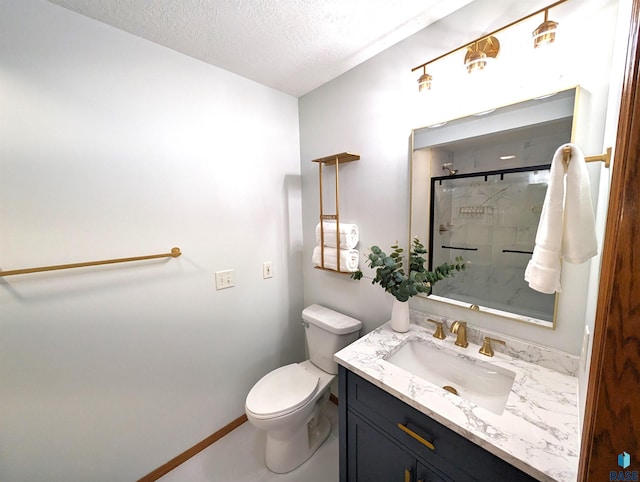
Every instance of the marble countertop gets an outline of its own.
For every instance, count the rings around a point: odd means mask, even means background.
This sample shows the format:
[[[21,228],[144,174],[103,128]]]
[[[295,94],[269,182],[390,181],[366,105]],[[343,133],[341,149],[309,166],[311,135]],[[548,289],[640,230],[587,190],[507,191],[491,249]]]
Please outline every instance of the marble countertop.
[[[386,323],[335,354],[338,363],[454,431],[539,480],[550,481],[575,481],[577,477],[579,450],[578,381],[576,377],[496,351],[495,356],[490,358],[478,353],[479,345],[471,343],[466,349],[454,345],[455,336],[448,333],[446,341],[432,338],[433,328],[411,323],[408,333],[397,333]],[[478,360],[491,363],[515,372],[516,376],[503,413],[498,415],[448,392],[388,362],[383,358],[398,350],[407,340],[422,340]]]

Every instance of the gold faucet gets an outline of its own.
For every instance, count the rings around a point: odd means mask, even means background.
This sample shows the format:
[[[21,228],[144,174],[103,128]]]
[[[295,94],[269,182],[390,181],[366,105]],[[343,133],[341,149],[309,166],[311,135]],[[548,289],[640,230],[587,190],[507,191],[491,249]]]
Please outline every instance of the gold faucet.
[[[494,356],[494,351],[491,345],[491,341],[499,343],[503,345],[507,345],[504,341],[486,336],[484,338],[483,344],[479,351],[479,353],[480,353],[487,356],[492,357]]]
[[[450,327],[451,332],[457,335],[456,342],[455,340],[455,345],[465,348],[468,347],[467,335],[466,330],[467,322],[459,320],[453,322]]]
[[[432,336],[435,338],[442,340],[446,338],[446,336],[443,329],[443,324],[441,321],[437,321],[432,319],[427,319],[428,322],[431,322],[436,324],[436,329]]]

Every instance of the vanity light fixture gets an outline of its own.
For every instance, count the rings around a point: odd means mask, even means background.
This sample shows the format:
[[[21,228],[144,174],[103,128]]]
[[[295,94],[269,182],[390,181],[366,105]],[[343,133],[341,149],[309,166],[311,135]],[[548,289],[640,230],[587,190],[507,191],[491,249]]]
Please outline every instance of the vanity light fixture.
[[[548,19],[548,13],[549,9],[548,8],[544,10],[544,22],[537,27],[533,32],[533,36],[534,48],[538,48],[544,46],[552,44],[555,40],[558,23],[554,21]]]
[[[548,18],[550,9],[569,0],[560,0],[547,6],[467,43],[413,68],[412,72],[421,69],[423,73],[418,80],[419,92],[431,89],[433,77],[426,73],[426,66],[465,48],[464,64],[469,74],[485,69],[490,61],[498,55],[500,48],[500,44],[495,34],[544,12],[544,21],[533,31],[534,48],[552,44],[555,40],[558,23]]]
[[[426,90],[431,90],[432,80],[432,76],[426,72],[426,66],[427,65],[423,66],[423,73],[418,80],[419,92],[422,92]]]
[[[464,63],[468,73],[484,70],[491,59],[495,59],[499,53],[500,47],[498,39],[493,36],[487,36],[489,37],[474,41],[471,45],[467,46],[467,52],[464,59]]]

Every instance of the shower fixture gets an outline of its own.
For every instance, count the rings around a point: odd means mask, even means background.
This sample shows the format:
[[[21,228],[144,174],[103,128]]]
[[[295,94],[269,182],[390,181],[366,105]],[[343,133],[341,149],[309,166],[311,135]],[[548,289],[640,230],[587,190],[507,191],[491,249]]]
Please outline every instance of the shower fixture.
[[[452,176],[456,174],[457,174],[458,170],[457,169],[453,169],[450,167],[448,167],[453,165],[450,163],[446,164],[445,163],[442,167],[443,170],[447,170],[449,171],[449,175]]]

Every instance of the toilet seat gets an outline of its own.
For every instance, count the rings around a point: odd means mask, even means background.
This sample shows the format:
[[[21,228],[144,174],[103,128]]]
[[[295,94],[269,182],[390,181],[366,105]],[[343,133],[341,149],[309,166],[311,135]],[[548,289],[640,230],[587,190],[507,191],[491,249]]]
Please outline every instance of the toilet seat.
[[[319,377],[312,374],[297,363],[293,363],[274,370],[266,375],[256,383],[249,393],[246,400],[246,409],[252,413],[256,418],[273,418],[285,415],[296,410],[307,403],[315,395],[319,381]]]

